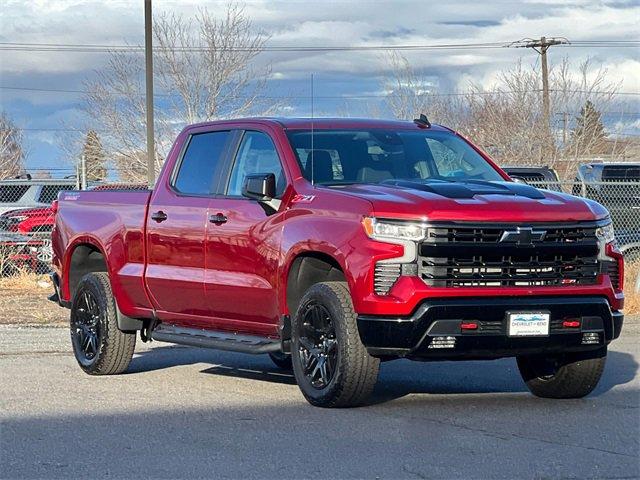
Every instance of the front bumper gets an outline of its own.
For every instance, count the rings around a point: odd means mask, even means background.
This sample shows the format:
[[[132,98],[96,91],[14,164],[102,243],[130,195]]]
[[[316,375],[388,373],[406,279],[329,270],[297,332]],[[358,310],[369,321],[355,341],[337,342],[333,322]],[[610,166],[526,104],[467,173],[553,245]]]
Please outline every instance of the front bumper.
[[[433,299],[422,302],[410,317],[388,317],[360,315],[357,320],[361,339],[370,354],[375,356],[450,359],[498,358],[537,353],[553,353],[588,350],[600,348],[619,336],[623,321],[623,313],[611,310],[605,297],[571,297],[477,298]],[[508,337],[507,332],[507,311],[537,311],[550,311],[550,331],[547,337]],[[566,328],[561,325],[565,319],[580,319],[580,328]],[[463,322],[477,322],[478,330],[462,330],[459,325]],[[583,333],[593,333],[592,338],[597,338],[597,343],[583,344]],[[445,337],[449,346],[445,348],[435,348]]]

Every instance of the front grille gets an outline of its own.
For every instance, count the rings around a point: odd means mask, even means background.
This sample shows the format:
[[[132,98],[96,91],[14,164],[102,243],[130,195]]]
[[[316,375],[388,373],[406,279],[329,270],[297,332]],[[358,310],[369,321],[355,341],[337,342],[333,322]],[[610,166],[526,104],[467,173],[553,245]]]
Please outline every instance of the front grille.
[[[449,244],[454,243],[476,244],[477,243],[499,243],[504,232],[508,230],[515,230],[517,226],[466,227],[462,226],[456,226],[452,227],[439,227],[429,228],[427,241],[425,242],[438,244],[445,243]],[[540,227],[532,227],[536,230],[545,230],[544,238],[539,242],[545,245],[556,244],[592,243],[595,239],[595,235],[596,225],[591,226],[551,227],[550,228]]]
[[[535,234],[533,238],[518,236],[510,242],[503,242],[504,233],[518,231],[516,226],[504,226],[476,227],[455,225],[457,226],[429,228],[427,238],[420,246],[420,255],[418,261],[418,274],[427,285],[435,287],[498,287],[582,285],[596,283],[599,271],[597,242],[594,225],[582,226],[535,226],[531,228]]]

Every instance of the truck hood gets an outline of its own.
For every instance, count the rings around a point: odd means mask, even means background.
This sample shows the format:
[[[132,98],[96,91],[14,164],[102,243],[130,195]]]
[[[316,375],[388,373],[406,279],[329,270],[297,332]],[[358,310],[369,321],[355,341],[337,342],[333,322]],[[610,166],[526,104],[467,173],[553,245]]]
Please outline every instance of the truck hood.
[[[598,220],[608,216],[607,210],[596,202],[553,191],[536,189],[530,186],[513,182],[468,181],[462,182],[434,181],[423,182],[418,181],[394,180],[376,184],[347,185],[338,188],[342,192],[368,200],[372,203],[375,216],[386,218],[395,218],[418,219],[431,221],[508,222],[561,222]]]

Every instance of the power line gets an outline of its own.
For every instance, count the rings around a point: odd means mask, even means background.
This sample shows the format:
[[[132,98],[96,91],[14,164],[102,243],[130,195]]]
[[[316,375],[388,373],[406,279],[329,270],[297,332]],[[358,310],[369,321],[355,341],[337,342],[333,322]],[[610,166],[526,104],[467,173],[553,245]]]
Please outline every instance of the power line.
[[[266,45],[259,49],[251,47],[224,47],[216,48],[217,51],[242,52],[252,51],[279,52],[330,52],[343,51],[430,50],[504,48],[510,42],[486,42],[482,43],[436,44],[388,45],[307,46]],[[0,50],[13,51],[56,51],[89,52],[142,52],[145,47],[138,45],[77,44],[33,43],[0,42]],[[189,52],[210,51],[209,47],[202,45],[182,46],[154,47],[154,51],[171,50],[181,52]]]
[[[524,93],[538,93],[543,90],[538,89],[532,89],[528,90],[505,90],[474,92],[452,92],[416,93],[412,95],[416,97],[443,96],[492,95],[521,94]],[[68,93],[85,94],[89,92],[84,90],[74,89],[62,89],[8,86],[0,86],[0,90],[30,91],[34,92],[53,93]],[[379,98],[398,97],[398,94],[381,94],[365,94],[323,95],[315,95],[314,98],[318,99],[360,99]],[[564,90],[550,89],[549,92],[569,93],[608,94],[628,96],[639,96],[640,92],[618,92],[587,90]],[[310,95],[261,95],[260,98],[271,99],[309,99]],[[240,99],[249,98],[254,98],[254,95],[222,95],[226,98]],[[154,96],[161,97],[175,97],[175,94],[159,93],[154,93]],[[109,95],[118,96],[126,96],[126,94],[117,92],[103,92]],[[146,95],[140,92],[135,92],[131,95],[140,96]]]
[[[258,51],[271,52],[325,52],[378,51],[413,51],[438,50],[499,49],[512,46],[522,42],[499,41],[495,42],[434,44],[386,45],[352,45],[316,46],[265,45]],[[141,45],[113,44],[39,43],[0,42],[0,51],[55,52],[103,53],[116,52],[142,52],[145,48]],[[607,47],[636,48],[640,45],[640,41],[610,40],[585,40],[568,43],[556,44],[571,47]],[[203,45],[183,46],[174,45],[166,47],[154,47],[154,51],[170,50],[180,52],[192,52],[209,51],[209,47]],[[219,47],[217,51],[241,52],[256,51],[254,47]],[[525,42],[531,42],[531,39],[524,39]]]

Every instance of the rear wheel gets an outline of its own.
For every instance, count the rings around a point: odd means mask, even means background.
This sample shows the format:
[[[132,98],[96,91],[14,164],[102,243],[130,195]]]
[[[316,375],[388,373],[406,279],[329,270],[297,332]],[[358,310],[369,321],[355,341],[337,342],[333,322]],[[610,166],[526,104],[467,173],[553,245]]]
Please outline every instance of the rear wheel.
[[[605,347],[597,351],[591,352],[566,354],[559,356],[522,356],[517,358],[517,363],[522,377],[530,391],[537,396],[545,398],[581,398],[592,392],[598,384],[604,369],[607,351]]]
[[[294,374],[304,396],[313,405],[323,407],[351,407],[364,404],[372,392],[378,377],[379,360],[369,355],[360,339],[357,327],[355,314],[348,289],[344,282],[325,282],[313,285],[304,295],[292,322],[292,359]]]
[[[134,353],[136,338],[136,333],[124,333],[118,329],[115,301],[113,297],[108,276],[105,272],[87,274],[81,279],[73,299],[71,310],[70,322],[72,345],[77,362],[86,373],[93,375],[102,375],[119,374],[126,370]]]

